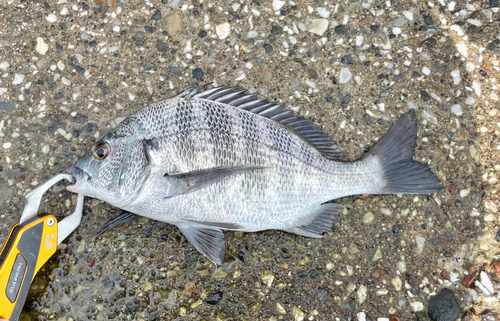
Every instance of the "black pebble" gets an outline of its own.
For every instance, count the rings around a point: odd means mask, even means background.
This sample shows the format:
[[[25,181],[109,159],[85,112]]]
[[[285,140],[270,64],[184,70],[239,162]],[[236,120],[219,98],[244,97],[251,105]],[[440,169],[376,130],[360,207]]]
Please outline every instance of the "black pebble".
[[[196,80],[201,81],[204,75],[204,73],[202,69],[200,68],[195,68],[192,72],[193,76]]]
[[[273,25],[271,29],[271,33],[277,35],[278,35],[283,33],[283,28],[279,26]]]
[[[102,92],[104,95],[112,93],[111,92],[111,91],[109,87],[103,87],[102,90]]]
[[[364,113],[363,118],[368,125],[369,125],[373,124],[374,120],[372,116],[368,114],[365,114]]]
[[[161,3],[164,4],[168,4],[168,0],[162,0]]]
[[[239,259],[244,263],[245,261],[245,252],[241,251],[240,250],[237,254]]]
[[[496,234],[495,239],[497,242],[500,242],[500,229],[499,229]]]
[[[73,122],[78,124],[82,124],[87,123],[88,119],[88,116],[80,114],[78,114],[73,118]]]
[[[496,46],[494,42],[490,42],[486,47],[486,50],[490,53],[495,55],[500,56],[500,52],[499,47]]]
[[[430,97],[429,93],[423,90],[420,91],[421,99],[424,101],[429,101],[431,97]]]
[[[217,292],[207,297],[206,302],[209,305],[218,305],[221,300],[223,296],[223,293],[221,292]]]
[[[461,315],[462,311],[459,305],[453,292],[446,288],[442,288],[441,292],[431,298],[428,303],[428,313],[429,317],[435,321],[454,321]]]
[[[371,24],[370,29],[373,33],[376,33],[378,31],[379,27],[378,25],[372,25]]]
[[[81,131],[80,135],[84,136],[88,136],[97,130],[98,127],[97,124],[93,123],[89,123],[83,127]]]
[[[54,97],[55,101],[56,100],[60,99],[64,97],[63,94],[64,93],[57,93]]]
[[[143,238],[150,238],[152,236],[152,232],[149,230],[146,231],[142,234]]]
[[[160,240],[163,242],[167,242],[169,238],[169,235],[167,234],[163,234],[160,236]]]
[[[436,66],[436,71],[442,74],[445,72],[445,67],[443,66],[438,66],[437,68]]]
[[[77,72],[77,73],[82,74],[86,73],[85,72],[85,69],[83,67],[76,65],[74,67]]]
[[[427,15],[424,17],[424,21],[426,25],[433,25],[433,20],[431,16]]]
[[[207,36],[207,32],[205,30],[201,30],[198,34],[199,39],[200,38],[203,38]]]
[[[341,58],[341,63],[348,64],[354,64],[355,62],[351,56],[350,55],[346,55]]]
[[[334,28],[336,34],[339,35],[344,35],[345,33],[345,26],[341,25],[337,26],[336,25],[335,30]]]
[[[154,33],[156,30],[156,28],[151,26],[144,26],[144,28],[147,34],[148,33]]]
[[[330,96],[326,97],[325,96],[326,101],[331,103],[332,102],[334,101],[334,98]]]
[[[178,69],[177,67],[169,65],[168,67],[169,71],[173,73],[173,74],[178,76],[182,76],[182,74]]]
[[[343,97],[342,102],[342,103],[347,104],[349,103],[351,99],[351,95],[349,94],[347,94],[347,95]]]
[[[492,7],[498,7],[499,5],[499,0],[489,0],[489,6]]]
[[[155,46],[158,51],[161,52],[166,52],[168,48],[167,44],[165,42],[161,41],[157,41],[156,46]]]
[[[121,65],[118,61],[113,68],[114,70],[119,71],[121,70]]]
[[[160,10],[156,10],[156,12],[152,15],[151,20],[158,21],[162,19],[162,15]]]
[[[56,44],[56,52],[58,53],[62,51],[63,51],[63,47],[59,44]]]
[[[309,272],[309,277],[312,279],[317,279],[321,272],[319,269],[314,269]]]
[[[394,234],[398,234],[400,233],[400,229],[397,225],[393,225],[392,230],[392,231]]]
[[[481,70],[478,72],[482,75],[480,76],[486,77],[488,75],[486,71],[482,70]]]
[[[273,47],[269,44],[264,44],[264,46],[263,46],[267,54],[271,54],[273,51]]]
[[[421,228],[425,230],[426,228],[427,230],[427,225],[428,224],[425,223],[421,224]]]

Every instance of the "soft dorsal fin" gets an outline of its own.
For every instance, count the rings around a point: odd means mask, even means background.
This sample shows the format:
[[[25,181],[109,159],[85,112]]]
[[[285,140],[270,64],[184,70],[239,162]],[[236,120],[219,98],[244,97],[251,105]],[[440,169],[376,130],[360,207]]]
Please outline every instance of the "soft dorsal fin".
[[[334,140],[311,121],[299,116],[295,116],[291,110],[286,109],[284,104],[279,104],[275,102],[270,102],[266,99],[260,99],[254,94],[248,94],[246,90],[243,90],[237,87],[217,87],[207,90],[202,90],[207,87],[202,85],[200,89],[191,89],[184,92],[178,96],[196,98],[216,101],[240,108],[259,115],[273,120],[283,125],[319,151],[323,155],[328,158],[333,160],[343,158],[343,153],[341,149]]]

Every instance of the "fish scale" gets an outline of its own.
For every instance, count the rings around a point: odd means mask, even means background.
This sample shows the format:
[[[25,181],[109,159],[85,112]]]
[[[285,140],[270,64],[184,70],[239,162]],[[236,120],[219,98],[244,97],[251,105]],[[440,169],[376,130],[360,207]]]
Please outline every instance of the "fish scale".
[[[177,225],[195,247],[215,263],[221,264],[224,249],[223,229],[252,232],[269,229],[279,229],[305,236],[318,237],[330,230],[336,216],[341,210],[341,205],[325,202],[348,195],[362,194],[413,193],[429,193],[441,190],[440,182],[428,167],[413,160],[417,131],[415,112],[406,113],[390,130],[362,159],[352,163],[340,162],[343,153],[336,143],[309,121],[294,115],[283,106],[250,96],[235,88],[216,88],[204,91],[190,90],[174,98],[148,106],[125,120],[95,144],[90,151],[68,170],[76,177],[76,182],[68,190],[99,198],[124,210],[157,220]],[[93,152],[98,149],[105,155],[102,159]]]

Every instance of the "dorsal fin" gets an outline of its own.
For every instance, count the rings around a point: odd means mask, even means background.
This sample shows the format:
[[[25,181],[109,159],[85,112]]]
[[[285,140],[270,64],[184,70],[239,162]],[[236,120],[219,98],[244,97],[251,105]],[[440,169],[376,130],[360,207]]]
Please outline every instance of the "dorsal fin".
[[[343,154],[342,150],[330,136],[325,133],[311,121],[299,116],[295,116],[291,110],[286,109],[284,104],[278,104],[275,102],[270,102],[266,99],[260,99],[254,94],[248,94],[246,90],[243,90],[237,87],[216,87],[208,90],[198,91],[189,90],[180,95],[184,97],[189,96],[193,98],[197,98],[215,101],[223,103],[240,108],[259,115],[273,120],[281,124],[304,140],[319,151],[323,155],[328,158],[333,160],[342,158]]]

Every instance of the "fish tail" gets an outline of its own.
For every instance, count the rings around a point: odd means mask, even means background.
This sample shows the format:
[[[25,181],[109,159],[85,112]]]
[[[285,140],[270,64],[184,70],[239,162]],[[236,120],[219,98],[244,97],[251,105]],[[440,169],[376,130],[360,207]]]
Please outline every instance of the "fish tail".
[[[366,155],[363,160],[376,163],[382,176],[379,189],[372,194],[417,194],[434,193],[440,191],[442,187],[439,179],[426,164],[420,163],[413,159],[416,146],[417,146],[417,118],[413,109],[401,117],[392,127],[387,133]]]

